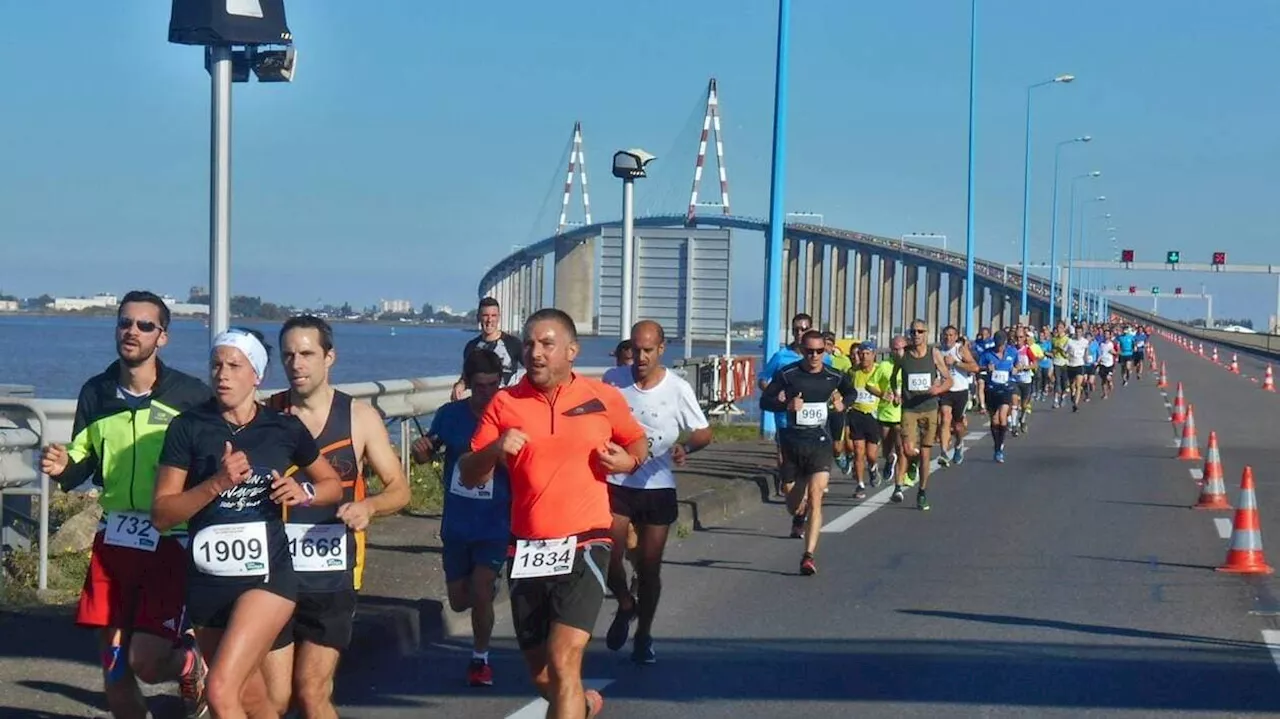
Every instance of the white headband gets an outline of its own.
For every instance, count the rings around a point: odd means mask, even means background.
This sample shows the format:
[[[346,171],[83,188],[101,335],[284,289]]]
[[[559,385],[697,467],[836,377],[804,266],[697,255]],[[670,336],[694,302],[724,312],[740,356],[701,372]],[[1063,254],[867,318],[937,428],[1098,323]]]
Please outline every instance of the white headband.
[[[228,330],[221,333],[214,339],[213,348],[222,347],[232,347],[241,351],[249,361],[253,368],[258,379],[263,379],[268,359],[267,352],[264,346],[255,336],[241,330]]]

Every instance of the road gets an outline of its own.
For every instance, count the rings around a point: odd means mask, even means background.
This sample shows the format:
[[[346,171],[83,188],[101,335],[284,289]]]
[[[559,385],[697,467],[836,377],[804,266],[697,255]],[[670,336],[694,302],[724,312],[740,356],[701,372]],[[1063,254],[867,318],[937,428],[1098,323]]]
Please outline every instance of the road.
[[[1224,716],[1280,713],[1280,637],[1279,628],[1275,579],[1244,579],[1214,572],[1227,548],[1213,519],[1232,515],[1191,510],[1198,491],[1185,462],[1176,461],[1162,395],[1150,377],[1106,402],[1095,400],[1073,416],[1068,410],[1038,411],[1032,436],[1010,441],[1006,465],[990,462],[990,439],[981,440],[966,464],[937,474],[928,514],[903,505],[883,505],[840,532],[824,532],[817,577],[798,577],[799,543],[784,537],[789,525],[778,506],[763,506],[673,546],[664,572],[666,592],[656,630],[659,664],[638,668],[594,640],[584,674],[604,687],[607,717],[658,719],[688,717],[777,717],[801,711],[807,716]],[[415,658],[366,669],[342,687],[343,715],[376,719],[417,716],[518,717],[542,716],[511,643],[509,621],[503,616],[493,658],[498,685],[491,690],[466,689],[460,679],[468,655],[464,644],[433,646]],[[1265,535],[1280,541],[1274,419],[1280,398],[1165,343],[1159,343],[1172,377],[1182,379],[1196,407],[1203,448],[1209,427],[1218,423],[1233,503],[1242,462],[1254,462]],[[848,481],[832,486],[828,527],[842,527],[841,514],[853,508]],[[612,614],[611,602],[601,616],[597,636],[601,638]]]

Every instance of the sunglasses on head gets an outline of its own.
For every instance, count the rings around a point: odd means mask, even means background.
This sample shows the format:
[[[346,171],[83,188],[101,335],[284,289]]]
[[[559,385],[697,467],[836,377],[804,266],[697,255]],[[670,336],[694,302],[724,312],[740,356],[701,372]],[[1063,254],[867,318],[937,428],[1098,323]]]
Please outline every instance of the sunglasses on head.
[[[117,328],[121,330],[127,330],[135,326],[143,333],[150,333],[159,329],[159,325],[151,321],[145,320],[134,320],[130,318],[120,317],[117,322]]]

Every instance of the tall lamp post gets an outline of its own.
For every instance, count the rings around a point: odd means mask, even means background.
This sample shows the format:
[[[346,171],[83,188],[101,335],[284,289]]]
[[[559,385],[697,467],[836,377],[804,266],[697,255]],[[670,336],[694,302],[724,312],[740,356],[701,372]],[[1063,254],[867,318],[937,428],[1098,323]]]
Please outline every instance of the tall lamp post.
[[[634,283],[634,203],[633,196],[635,179],[646,177],[645,167],[656,157],[642,149],[635,148],[616,152],[613,158],[612,174],[623,180],[623,212],[622,263],[620,339],[629,338],[633,319]]]
[[[1080,314],[1087,319],[1092,317],[1091,309],[1093,300],[1091,292],[1093,281],[1093,272],[1085,267],[1076,268],[1076,281],[1082,296]],[[1079,259],[1083,261],[1089,259],[1089,237],[1087,221],[1082,217],[1081,240],[1078,255]],[[1111,219],[1112,213],[1104,213],[1103,215],[1095,216],[1094,219]]]
[[[1033,84],[1027,87],[1025,140],[1024,157],[1024,194],[1022,226],[1022,271],[1020,315],[1028,315],[1028,294],[1029,280],[1026,267],[1029,263],[1029,251],[1028,224],[1030,200],[1030,169],[1031,145],[1032,91],[1037,88],[1057,84],[1066,84],[1075,80],[1074,75],[1064,74],[1051,79]]]
[[[781,290],[782,286],[784,222],[787,96],[790,8],[790,0],[779,0],[776,53],[774,112],[768,234],[766,240],[766,264],[765,307],[763,349],[766,360],[781,344],[782,328]],[[772,413],[761,412],[761,427],[763,435],[772,436],[774,432],[774,418]]]
[[[1061,151],[1065,146],[1077,143],[1088,143],[1093,139],[1089,134],[1079,137],[1058,142],[1055,148],[1053,195],[1051,226],[1051,242],[1049,266],[1049,324],[1052,328],[1055,324],[1055,317],[1057,282],[1057,231],[1059,211],[1059,197],[1058,186]]]
[[[203,46],[205,50],[205,66],[211,78],[210,229],[209,253],[210,261],[210,341],[229,327],[230,309],[229,267],[230,260],[232,82],[248,82],[251,71],[262,82],[290,82],[295,75],[296,55],[292,35],[287,26],[283,0],[257,0],[249,6],[216,0],[173,0],[168,37],[170,43]]]
[[[966,214],[966,241],[965,322],[963,333],[967,336],[972,336],[975,331],[974,315],[975,280],[974,276],[975,240],[974,205],[975,173],[974,153],[975,147],[975,126],[974,113],[975,109],[976,27],[977,0],[971,0],[971,18],[969,64],[968,149],[967,209]]]
[[[1062,312],[1064,320],[1071,322],[1072,298],[1072,276],[1074,261],[1073,247],[1074,239],[1075,205],[1074,201],[1076,181],[1083,179],[1093,179],[1101,174],[1096,171],[1073,177],[1071,185],[1071,198],[1068,234],[1066,285],[1063,297],[1063,307]],[[1083,215],[1083,208],[1093,202],[1106,202],[1106,196],[1098,196],[1082,203],[1081,210]]]

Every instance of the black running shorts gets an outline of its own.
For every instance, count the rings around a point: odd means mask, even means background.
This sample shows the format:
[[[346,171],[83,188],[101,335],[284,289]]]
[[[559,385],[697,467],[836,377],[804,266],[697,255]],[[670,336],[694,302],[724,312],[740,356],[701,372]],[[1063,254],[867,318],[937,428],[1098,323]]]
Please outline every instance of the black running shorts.
[[[950,407],[952,420],[953,424],[963,422],[967,411],[970,399],[970,390],[967,389],[963,390],[952,390],[939,397],[940,407]]]
[[[570,573],[548,577],[509,579],[511,610],[519,648],[524,651],[542,646],[547,642],[553,623],[559,623],[591,633],[606,595],[605,573],[609,564],[611,545],[604,541],[592,541],[576,550],[573,567]]]
[[[641,525],[669,526],[675,522],[678,516],[678,505],[677,490],[673,488],[644,489],[608,484],[611,513],[626,517],[634,524]]]
[[[874,415],[856,410],[848,412],[849,420],[849,439],[853,441],[862,441],[874,444],[879,443],[882,437],[882,430],[881,425]]]
[[[783,461],[781,469],[781,477],[784,484],[789,484],[799,481],[806,481],[813,475],[824,472],[830,472],[833,461],[830,445],[826,443],[785,441],[781,445]]]
[[[988,384],[985,393],[985,403],[987,408],[990,412],[994,412],[1000,407],[1006,405],[1012,405],[1013,391],[1013,387],[1009,385],[996,385]]]
[[[332,592],[303,592],[299,594],[293,622],[293,636],[296,641],[304,641],[342,651],[348,647],[352,637],[357,595],[353,588]]]

